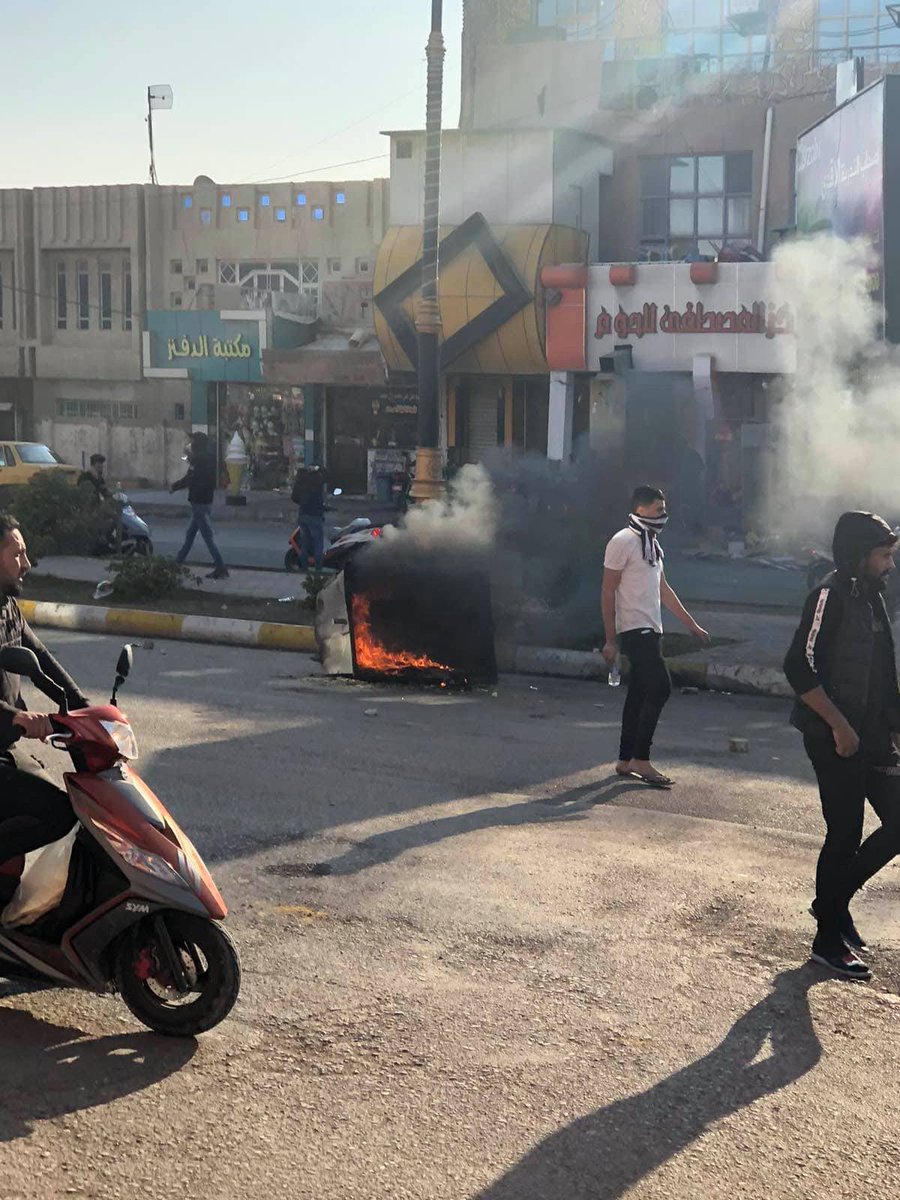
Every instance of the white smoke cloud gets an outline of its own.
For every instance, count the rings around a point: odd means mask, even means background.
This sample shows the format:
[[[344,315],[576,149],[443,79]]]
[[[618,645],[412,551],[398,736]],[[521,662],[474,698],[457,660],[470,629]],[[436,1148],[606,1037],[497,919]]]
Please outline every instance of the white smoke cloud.
[[[851,508],[871,508],[894,520],[900,515],[900,362],[895,351],[879,339],[880,307],[870,292],[871,249],[862,241],[846,242],[827,234],[783,245],[775,254],[781,289],[796,313],[797,373],[787,381],[785,398],[774,414],[778,447],[770,527],[783,532],[822,533],[840,511]]]
[[[492,482],[486,470],[481,465],[465,465],[450,484],[446,496],[440,499],[416,505],[408,513],[401,527],[385,526],[383,536],[384,545],[420,551],[435,550],[448,553],[456,552],[488,551],[494,544],[497,532],[497,506]]]

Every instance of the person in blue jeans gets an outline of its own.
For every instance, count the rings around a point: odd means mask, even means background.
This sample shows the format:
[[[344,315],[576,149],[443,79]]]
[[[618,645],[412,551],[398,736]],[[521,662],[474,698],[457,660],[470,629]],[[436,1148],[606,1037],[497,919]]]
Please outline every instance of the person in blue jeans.
[[[189,469],[184,477],[171,485],[171,493],[187,488],[192,514],[183,545],[176,556],[176,562],[182,565],[189,553],[199,532],[213,560],[214,568],[208,577],[214,579],[224,579],[229,577],[229,573],[214,539],[210,518],[217,480],[216,460],[210,449],[208,435],[198,431],[192,435],[188,453]]]
[[[299,468],[291,497],[298,506],[298,523],[300,530],[300,570],[307,570],[311,559],[316,570],[321,570],[324,553],[324,516],[325,512],[326,476],[320,466]]]

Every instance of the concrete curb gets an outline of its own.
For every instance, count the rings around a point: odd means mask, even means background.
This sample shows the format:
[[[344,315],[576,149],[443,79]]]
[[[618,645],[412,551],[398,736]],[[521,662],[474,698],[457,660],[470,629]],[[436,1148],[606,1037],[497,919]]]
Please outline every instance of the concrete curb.
[[[98,633],[118,633],[143,637],[156,637],[241,646],[308,652],[316,650],[313,627],[280,623],[175,614],[162,612],[52,603],[20,600],[19,605],[27,621],[37,626]]]
[[[667,663],[674,680],[679,684],[713,691],[785,698],[791,698],[793,694],[782,672],[778,668],[756,666],[749,664],[728,664],[672,657]],[[524,674],[543,675],[586,680],[606,681],[608,671],[600,655],[592,653],[543,647],[506,645],[498,649],[498,660],[502,668]]]

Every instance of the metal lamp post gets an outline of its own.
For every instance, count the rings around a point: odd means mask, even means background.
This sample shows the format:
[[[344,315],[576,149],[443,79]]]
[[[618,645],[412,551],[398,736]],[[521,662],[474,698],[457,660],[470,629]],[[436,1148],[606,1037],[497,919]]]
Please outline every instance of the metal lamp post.
[[[431,30],[427,45],[427,79],[422,284],[416,319],[418,342],[418,414],[416,472],[410,496],[417,501],[431,499],[441,494],[444,488],[442,456],[440,442],[440,318],[438,287],[443,67],[445,51],[442,29],[442,0],[431,0]]]

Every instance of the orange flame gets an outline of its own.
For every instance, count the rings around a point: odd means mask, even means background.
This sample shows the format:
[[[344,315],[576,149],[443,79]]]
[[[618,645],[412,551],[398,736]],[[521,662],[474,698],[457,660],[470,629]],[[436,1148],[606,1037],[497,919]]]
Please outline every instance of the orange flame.
[[[391,650],[377,639],[371,628],[370,598],[358,593],[351,596],[351,609],[357,666],[362,670],[386,674],[399,673],[409,669],[449,671],[453,669],[429,658],[401,650]]]

